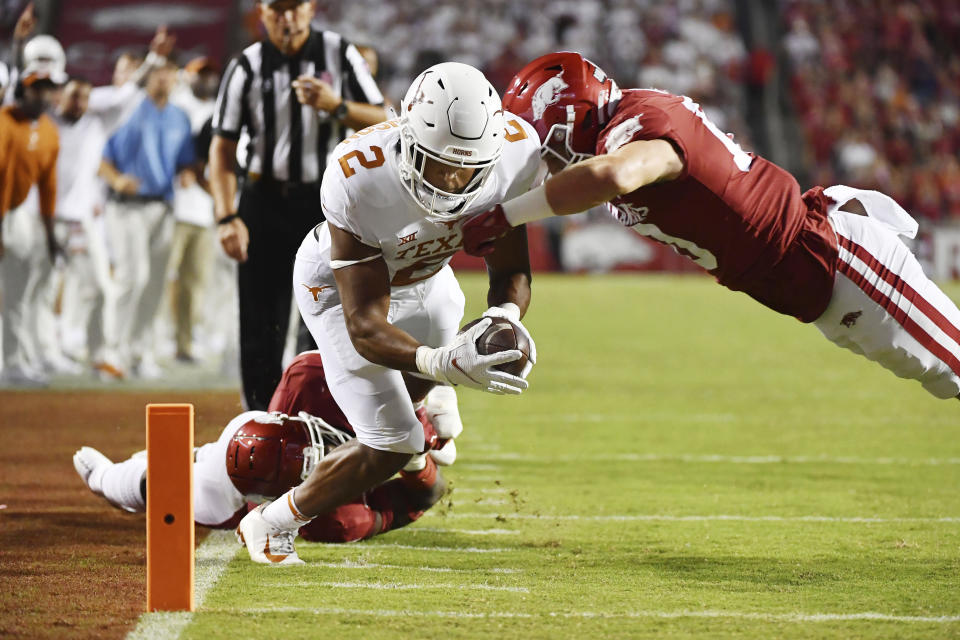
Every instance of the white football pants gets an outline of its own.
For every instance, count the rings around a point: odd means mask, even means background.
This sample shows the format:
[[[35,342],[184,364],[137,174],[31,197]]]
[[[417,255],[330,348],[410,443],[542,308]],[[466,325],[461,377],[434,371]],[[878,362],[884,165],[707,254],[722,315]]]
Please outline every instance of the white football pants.
[[[891,199],[889,203],[869,202],[861,199],[870,216],[856,215],[832,208],[829,219],[837,235],[839,250],[839,260],[832,299],[825,312],[815,323],[822,333],[834,343],[877,362],[900,377],[916,379],[934,396],[946,399],[960,395],[960,310],[923,272],[919,263],[896,233],[910,234],[910,225],[898,224],[897,216],[911,220]],[[876,207],[892,206],[897,208],[884,210],[878,217]]]

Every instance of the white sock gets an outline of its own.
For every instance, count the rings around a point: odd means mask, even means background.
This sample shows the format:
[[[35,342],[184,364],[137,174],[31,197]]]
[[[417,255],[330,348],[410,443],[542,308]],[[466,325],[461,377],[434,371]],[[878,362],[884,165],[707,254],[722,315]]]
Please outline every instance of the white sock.
[[[91,488],[98,482],[103,495],[111,504],[118,507],[131,512],[145,512],[145,501],[140,492],[140,485],[146,471],[147,466],[145,458],[132,458],[123,462],[110,465],[103,465],[102,470],[98,468],[91,477]],[[99,474],[100,478],[93,478]]]
[[[268,524],[277,529],[284,530],[292,530],[297,529],[313,519],[302,514],[294,502],[294,494],[295,488],[290,490],[266,506],[262,511],[263,518]]]

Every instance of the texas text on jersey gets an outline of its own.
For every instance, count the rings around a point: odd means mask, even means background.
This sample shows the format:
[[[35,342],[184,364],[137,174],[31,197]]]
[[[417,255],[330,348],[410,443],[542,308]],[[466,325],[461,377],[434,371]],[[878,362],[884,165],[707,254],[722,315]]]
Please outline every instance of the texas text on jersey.
[[[690,98],[652,90],[625,90],[611,120],[598,138],[596,154],[609,153],[634,140],[668,139],[685,162],[685,170],[678,180],[648,185],[613,201],[613,210],[619,221],[645,236],[670,245],[699,264],[730,289],[741,290],[776,311],[810,322],[820,316],[829,302],[836,259],[835,238],[824,211],[807,205],[795,180],[783,169],[742,149],[712,123]],[[819,251],[802,252],[814,244]],[[785,278],[797,286],[784,286]]]
[[[335,150],[335,162],[330,163],[324,175],[322,187],[322,208],[328,222],[352,234],[362,243],[380,249],[387,264],[392,287],[401,287],[425,280],[439,272],[463,245],[457,218],[443,221],[429,217],[407,192],[400,181],[398,165],[400,130],[399,120],[392,120],[360,131],[345,140]],[[485,210],[498,202],[525,193],[533,184],[539,170],[539,139],[531,126],[513,114],[505,113],[505,145],[500,159],[478,197],[464,210],[463,215]],[[329,287],[315,296],[317,302],[337,303],[333,273],[328,269],[319,275],[321,287]],[[323,262],[329,263],[330,235],[324,223],[315,232]]]

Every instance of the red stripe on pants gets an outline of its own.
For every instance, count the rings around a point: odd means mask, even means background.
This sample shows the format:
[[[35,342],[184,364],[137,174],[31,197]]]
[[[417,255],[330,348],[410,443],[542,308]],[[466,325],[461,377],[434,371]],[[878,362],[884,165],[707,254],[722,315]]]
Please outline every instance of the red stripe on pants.
[[[847,262],[841,254],[839,270],[893,317],[913,338],[931,353],[950,367],[954,374],[960,376],[960,359],[947,348],[939,343],[888,296],[877,288]],[[861,260],[944,332],[956,341],[960,331],[954,326],[914,289],[870,254],[867,250],[839,234],[840,246]]]

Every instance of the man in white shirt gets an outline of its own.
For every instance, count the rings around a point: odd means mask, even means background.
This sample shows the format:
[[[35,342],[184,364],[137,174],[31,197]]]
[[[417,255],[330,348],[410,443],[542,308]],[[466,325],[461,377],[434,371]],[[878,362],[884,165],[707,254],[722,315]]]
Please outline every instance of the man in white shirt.
[[[56,223],[67,257],[67,266],[61,270],[63,286],[59,331],[63,352],[75,360],[99,361],[104,345],[104,322],[105,296],[109,294],[110,270],[103,231],[98,219],[102,189],[97,173],[106,136],[101,120],[87,111],[92,84],[83,78],[72,78],[64,88],[54,119],[60,136],[61,148],[58,163],[58,190]]]

